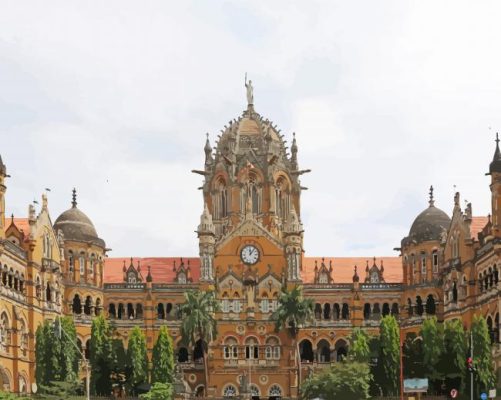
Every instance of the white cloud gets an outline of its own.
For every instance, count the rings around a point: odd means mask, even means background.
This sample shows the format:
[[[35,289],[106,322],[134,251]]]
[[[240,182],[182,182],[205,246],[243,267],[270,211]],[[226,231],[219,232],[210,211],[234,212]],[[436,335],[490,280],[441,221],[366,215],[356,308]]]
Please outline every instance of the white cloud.
[[[244,106],[243,74],[246,70],[255,84],[256,107],[261,114],[276,121],[290,140],[292,131],[297,132],[301,167],[314,170],[302,179],[308,188],[302,199],[307,254],[335,256],[389,254],[408,230],[414,217],[426,206],[428,186],[435,185],[437,204],[450,213],[454,184],[472,202],[475,214],[489,213],[488,179],[484,175],[493,152],[493,131],[501,128],[501,56],[497,48],[501,38],[501,5],[494,1],[475,4],[460,1],[384,2],[244,2],[222,1],[207,2],[59,1],[48,4],[34,1],[0,2],[0,151],[13,177],[8,184],[8,207],[18,215],[26,214],[27,204],[47,186],[51,188],[50,205],[54,217],[69,206],[71,187],[78,186],[80,207],[90,216],[116,255],[193,255],[198,252],[194,231],[201,211],[200,179],[188,172],[203,165],[204,132],[214,138],[225,123],[240,113]]]

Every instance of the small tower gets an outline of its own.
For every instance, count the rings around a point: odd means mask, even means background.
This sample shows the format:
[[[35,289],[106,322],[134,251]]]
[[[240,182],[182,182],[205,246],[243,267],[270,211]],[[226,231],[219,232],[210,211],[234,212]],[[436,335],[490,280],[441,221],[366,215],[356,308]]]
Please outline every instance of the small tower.
[[[206,142],[204,147],[205,159],[205,169],[208,170],[212,166],[213,162],[212,152],[212,148],[210,144],[209,137],[209,133],[206,133],[207,137]]]
[[[291,147],[291,165],[293,170],[297,170],[298,169],[298,165],[297,156],[298,148],[296,140],[295,131],[293,134],[293,139]]]
[[[287,279],[290,281],[301,281],[301,276],[300,272],[302,268],[301,261],[302,263],[302,239],[303,227],[299,219],[294,206],[292,207],[285,225],[283,233],[285,244],[285,249],[287,264]]]
[[[2,160],[0,155],[0,239],[3,239],[5,236],[4,227],[5,229],[5,191],[6,193],[5,179],[8,175],[7,174],[6,167]]]
[[[200,280],[206,282],[214,282],[214,271],[213,264],[215,245],[215,230],[211,215],[207,205],[205,203],[203,212],[200,219],[200,223],[197,230],[199,241],[199,254],[201,262],[201,275]]]
[[[491,182],[490,187],[491,191],[492,213],[492,220],[493,232],[492,232],[494,236],[500,236],[501,210],[501,152],[499,146],[499,140],[498,133],[496,133],[496,146],[494,156],[492,161],[489,167],[489,172],[490,173],[486,174],[491,176]]]

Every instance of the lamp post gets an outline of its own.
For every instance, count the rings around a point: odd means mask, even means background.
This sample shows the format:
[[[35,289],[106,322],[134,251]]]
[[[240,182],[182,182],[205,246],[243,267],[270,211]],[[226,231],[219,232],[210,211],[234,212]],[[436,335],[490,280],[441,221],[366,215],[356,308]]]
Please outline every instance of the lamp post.
[[[404,397],[403,392],[404,394],[403,381],[404,381],[403,376],[404,378],[403,369],[403,343],[402,329],[400,323],[399,325],[399,332],[400,352],[400,400],[403,400]]]
[[[61,321],[58,317],[54,322],[54,326],[55,334],[58,339],[62,339],[62,334],[64,334],[70,343],[74,346],[81,357],[83,362],[86,374],[86,400],[90,400],[90,365],[89,360],[86,359],[85,356],[76,343],[72,341],[70,337],[67,333],[62,327]]]

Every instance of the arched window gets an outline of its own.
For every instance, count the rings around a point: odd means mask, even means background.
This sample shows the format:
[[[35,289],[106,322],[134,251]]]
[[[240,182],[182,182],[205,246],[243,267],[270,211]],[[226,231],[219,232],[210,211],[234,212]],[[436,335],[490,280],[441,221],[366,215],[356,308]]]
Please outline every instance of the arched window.
[[[118,304],[118,308],[117,315],[118,319],[122,319],[123,318],[125,314],[124,309],[124,305],[121,303]]]
[[[74,270],[74,257],[73,252],[74,251],[70,250],[68,252],[68,266],[70,274],[70,278],[71,277]]]
[[[82,277],[85,273],[85,253],[83,252],[81,252],[79,258],[79,264],[80,274]]]
[[[173,308],[173,307],[172,303],[167,303],[166,306],[166,314],[167,316],[171,315]]]
[[[47,302],[51,302],[53,301],[52,297],[51,288],[49,282],[47,282],[46,287],[46,300]]]
[[[233,337],[229,337],[225,339],[224,350],[224,358],[227,359],[237,359],[238,357],[238,344],[237,340]]]
[[[427,296],[426,305],[426,313],[430,315],[435,315],[436,311],[436,306],[435,301],[432,294],[431,296],[431,294]]]
[[[178,362],[183,363],[187,362],[189,361],[189,357],[188,350],[184,347],[180,347],[178,353]]]
[[[335,320],[339,320],[341,315],[340,316],[341,312],[340,307],[338,303],[335,303],[333,306],[333,317]]]
[[[143,308],[141,303],[137,303],[136,306],[136,318],[138,319],[142,319],[143,317]]]
[[[322,363],[331,361],[331,358],[330,345],[328,341],[324,339],[321,339],[317,345],[317,347],[318,361]]]
[[[245,343],[246,359],[258,359],[258,344],[257,340],[253,337],[250,337],[246,339]]]
[[[280,359],[280,353],[281,353],[278,339],[275,337],[269,337],[266,341],[265,355],[266,359],[273,359],[277,360]]]
[[[93,303],[91,296],[87,296],[84,305],[84,314],[87,315],[91,315],[91,314]]]
[[[134,307],[132,303],[128,303],[127,306],[127,318],[132,320],[133,319],[135,318],[135,312]]]
[[[384,303],[383,306],[382,311],[382,315],[385,316],[389,315],[390,313],[390,307],[388,303]]]
[[[228,214],[228,208],[227,210],[228,202],[228,195],[225,181],[221,178],[219,178],[216,184],[216,190],[213,207],[214,208],[213,213],[215,219],[220,219],[226,217]]]
[[[286,219],[289,213],[290,205],[290,199],[289,192],[288,183],[284,177],[279,177],[275,185],[275,190],[276,204],[275,206],[277,215],[284,220]]]
[[[452,297],[453,297],[452,300],[454,303],[457,303],[458,297],[457,285],[455,281],[453,282]]]
[[[375,303],[374,305],[373,303],[373,310],[372,312],[376,318],[380,318],[381,311],[379,303]]]
[[[241,305],[240,301],[239,294],[235,292],[233,296],[234,296],[233,300],[232,301],[231,308],[234,313],[239,313],[241,310]]]
[[[487,323],[488,330],[491,343],[491,344],[494,343],[493,321],[491,317],[492,316],[488,316],[486,321]]]
[[[3,312],[0,317],[0,351],[3,352],[7,352],[9,351],[10,341],[10,326],[9,319],[6,313],[4,312]]]
[[[222,392],[223,397],[227,398],[228,397],[236,397],[238,394],[236,387],[230,384],[225,387]]]
[[[321,304],[317,303],[316,302],[314,311],[315,315],[315,318],[320,320],[322,317],[322,308]]]
[[[422,316],[424,312],[424,309],[422,300],[420,296],[416,296],[416,313],[420,316]]]
[[[225,293],[223,293],[221,304],[221,308],[222,312],[227,313],[230,311],[230,301],[228,297],[228,295],[225,291]]]
[[[305,339],[301,341],[299,345],[301,362],[313,362],[314,356],[313,352],[312,343],[307,339]]]
[[[409,297],[407,301],[408,307],[408,316],[411,317],[413,316],[413,306],[410,298]]]
[[[261,310],[263,313],[267,313],[270,311],[269,308],[269,301],[267,293],[264,293],[261,302]]]
[[[369,303],[365,303],[364,306],[364,312],[363,310],[364,315],[364,319],[366,320],[370,319],[371,315],[371,305]]]
[[[200,338],[195,344],[194,350],[193,353],[193,357],[195,362],[199,363],[203,362],[204,354],[204,344],[202,340]]]
[[[96,259],[96,258],[95,254],[91,254],[89,261],[89,272],[91,275],[94,274]]]
[[[158,319],[165,319],[164,303],[158,303],[157,308],[157,313]]]
[[[282,389],[277,385],[275,384],[271,386],[269,390],[269,395],[270,399],[272,397],[278,398],[276,397],[282,397]]]
[[[20,322],[20,326],[19,330],[20,334],[20,349],[23,356],[27,356],[28,344],[28,334],[27,325],[23,319],[21,319]]]
[[[343,303],[342,308],[342,319],[345,320],[349,319],[349,307],[347,303]]]
[[[423,251],[421,254],[421,273],[424,275],[426,275],[426,255]]]
[[[115,319],[116,317],[116,310],[115,305],[114,303],[110,303],[108,307],[108,312],[109,318],[111,318]]]
[[[341,361],[345,358],[346,358],[348,352],[347,349],[347,343],[344,339],[340,339],[336,342],[335,346],[336,356],[336,361]]]
[[[395,316],[397,316],[399,313],[399,308],[398,303],[393,303],[391,309],[391,314]]]
[[[327,303],[325,305],[324,303],[323,315],[324,319],[328,320],[329,319],[331,318],[330,305],[331,304]]]
[[[14,272],[12,268],[10,268],[8,276],[8,284],[9,288],[13,288],[13,282]]]
[[[433,272],[436,273],[438,272],[438,254],[437,250],[433,250],[432,255],[432,264]]]
[[[96,299],[95,309],[94,312],[95,310],[95,315],[98,316],[100,314],[102,306],[101,308],[101,299],[99,298]]]

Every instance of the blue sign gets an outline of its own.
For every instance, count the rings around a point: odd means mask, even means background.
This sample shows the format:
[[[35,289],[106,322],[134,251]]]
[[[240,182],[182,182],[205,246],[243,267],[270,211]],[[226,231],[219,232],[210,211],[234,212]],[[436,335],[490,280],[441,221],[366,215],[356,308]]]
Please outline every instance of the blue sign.
[[[485,392],[481,393],[481,396],[480,396],[482,400],[487,400],[487,396],[488,397],[486,393]]]

